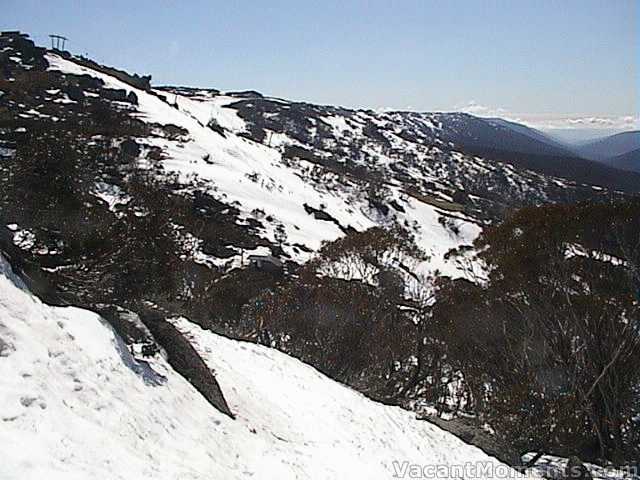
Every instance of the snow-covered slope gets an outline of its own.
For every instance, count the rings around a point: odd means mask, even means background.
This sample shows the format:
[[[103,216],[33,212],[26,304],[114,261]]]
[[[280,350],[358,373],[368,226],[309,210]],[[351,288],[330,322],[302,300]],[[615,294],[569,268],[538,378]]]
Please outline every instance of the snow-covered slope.
[[[163,168],[178,173],[185,185],[203,185],[219,200],[240,209],[242,218],[258,221],[263,225],[262,236],[275,244],[275,229],[281,225],[287,234],[287,239],[282,246],[286,254],[295,261],[302,262],[325,240],[334,240],[344,234],[340,226],[361,230],[396,220],[414,229],[420,244],[431,257],[431,262],[424,269],[437,269],[456,276],[456,267],[444,261],[444,254],[452,248],[471,243],[481,230],[472,219],[460,212],[449,212],[426,202],[417,195],[407,194],[407,186],[390,179],[388,186],[390,198],[399,208],[383,216],[370,206],[362,184],[323,170],[320,178],[312,178],[313,165],[309,161],[285,162],[278,142],[266,145],[238,135],[245,130],[245,123],[229,105],[235,97],[222,95],[189,98],[178,93],[149,92],[134,87],[115,78],[49,52],[46,57],[51,69],[73,75],[88,75],[102,80],[106,87],[135,93],[138,100],[136,116],[151,125],[174,125],[188,131],[187,138],[181,140],[153,137],[139,140],[147,146],[160,148],[164,155]],[[328,213],[336,222],[317,219],[304,206]],[[227,132],[223,135],[207,126],[211,118]],[[439,220],[445,216],[455,225],[455,234]],[[240,263],[242,253],[238,250],[236,265]],[[281,142],[288,143],[287,137],[282,135]],[[219,259],[211,258],[212,263],[219,264]],[[440,200],[452,200],[446,196]]]
[[[420,270],[437,270],[452,277],[462,274],[455,264],[445,259],[445,252],[463,245],[470,245],[488,221],[498,219],[511,208],[547,202],[582,200],[609,193],[600,188],[585,186],[465,152],[462,144],[453,140],[462,136],[472,138],[488,124],[470,115],[456,114],[352,110],[265,97],[255,92],[222,93],[216,90],[173,87],[151,88],[148,80],[106,67],[85,58],[38,49],[27,38],[0,37],[11,60],[8,68],[16,78],[38,71],[31,82],[44,88],[34,90],[26,100],[19,95],[3,95],[1,103],[8,109],[16,126],[43,123],[49,128],[79,124],[93,107],[128,114],[144,122],[146,127],[112,137],[110,149],[121,149],[124,142],[135,144],[131,165],[160,167],[180,175],[182,193],[204,192],[219,202],[221,215],[231,214],[217,225],[218,231],[233,230],[236,234],[210,238],[190,237],[198,259],[224,273],[242,264],[242,258],[252,253],[273,254],[283,260],[304,263],[323,242],[334,240],[348,232],[397,222],[411,230],[430,258]],[[126,209],[126,199],[117,197],[128,169],[109,166],[108,178],[94,185],[95,196]],[[11,155],[28,130],[25,126],[0,133],[0,154]],[[97,124],[109,123],[92,117]]]
[[[242,264],[242,259],[251,253],[270,254],[299,263],[307,261],[324,241],[333,241],[349,231],[400,223],[413,232],[430,259],[418,269],[459,276],[462,272],[444,256],[451,249],[471,244],[488,220],[498,218],[510,208],[538,203],[587,198],[603,190],[577,186],[566,181],[464,153],[448,140],[452,132],[467,131],[471,120],[467,115],[402,112],[377,112],[307,104],[260,96],[254,92],[233,93],[172,87],[154,89],[129,80],[113,70],[81,58],[46,51],[41,58],[52,75],[52,85],[27,107],[15,102],[9,106],[20,120],[55,121],[60,117],[72,123],[81,117],[89,99],[100,98],[103,109],[122,110],[145,123],[149,132],[133,138],[140,150],[135,156],[139,166],[162,166],[165,171],[178,173],[184,191],[203,191],[234,211],[233,227],[251,227],[252,243],[243,245],[239,234],[215,246],[206,238],[191,238],[198,260],[226,272]],[[112,184],[97,181],[95,192],[115,191],[123,178],[112,178]],[[109,195],[111,200],[126,204],[126,200]],[[127,102],[116,100],[120,91]],[[98,87],[86,79],[97,79]]]
[[[261,479],[335,479],[351,478],[386,479],[412,465],[450,467],[481,463],[498,468],[507,468],[474,447],[399,408],[377,404],[326,377],[313,368],[274,350],[225,338],[203,330],[182,318],[173,322],[189,338],[215,372],[237,420],[233,420],[215,410],[159,356],[148,363],[132,356],[107,323],[94,313],[77,308],[49,307],[30,294],[12,273],[6,261],[0,256],[0,453],[0,476],[3,480],[52,479]]]

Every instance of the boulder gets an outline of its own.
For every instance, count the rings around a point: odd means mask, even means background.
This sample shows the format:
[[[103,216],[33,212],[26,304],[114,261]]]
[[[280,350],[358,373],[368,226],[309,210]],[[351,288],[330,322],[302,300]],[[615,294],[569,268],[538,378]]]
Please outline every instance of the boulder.
[[[131,91],[127,96],[126,102],[127,102],[133,105],[138,105],[138,98],[135,92]]]
[[[202,358],[191,344],[174,325],[164,319],[161,313],[153,310],[148,310],[138,313],[142,322],[149,330],[157,343],[163,348],[167,355],[169,364],[198,390],[213,407],[232,418],[235,418],[228,405],[221,389],[213,373],[208,367]]]
[[[84,100],[85,96],[83,91],[82,88],[76,85],[69,85],[65,90],[65,92],[71,101],[72,100],[78,102]]]
[[[136,158],[140,155],[140,146],[135,140],[127,139],[122,142],[120,146],[120,152],[125,159]]]
[[[106,99],[114,101],[127,102],[127,94],[125,90],[119,89],[103,88],[101,91],[101,96]]]

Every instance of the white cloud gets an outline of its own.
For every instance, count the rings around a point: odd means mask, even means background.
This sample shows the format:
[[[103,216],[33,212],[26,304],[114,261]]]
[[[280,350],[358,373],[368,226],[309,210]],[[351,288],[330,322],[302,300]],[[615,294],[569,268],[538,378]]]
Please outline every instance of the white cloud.
[[[515,113],[503,108],[483,105],[471,100],[465,104],[457,105],[453,110],[483,117],[498,117],[526,125],[535,128],[544,130],[553,129],[591,129],[622,130],[633,130],[640,129],[640,116],[636,115],[616,116],[582,116],[566,114],[546,114],[524,113]]]
[[[449,110],[442,110],[446,112],[461,112],[484,118],[500,118],[518,123],[541,130],[554,130],[558,129],[571,130],[600,130],[617,131],[640,130],[640,115],[610,116],[591,116],[562,114],[515,113],[505,108],[485,105],[473,100],[464,103],[460,103]],[[374,110],[381,113],[401,110],[408,111],[414,111],[413,107],[409,105],[402,109],[390,107],[380,107]]]
[[[527,124],[540,129],[570,129],[568,130],[589,129],[622,130],[635,130],[640,129],[640,116],[571,116],[543,117],[537,118],[533,114],[530,118],[523,119],[523,123]]]
[[[620,117],[592,117],[568,118],[566,121],[568,125],[579,127],[608,128],[616,128],[620,127],[637,128],[640,120],[640,117],[626,116]]]
[[[454,109],[456,111],[467,113],[481,117],[498,117],[505,118],[510,114],[506,109],[498,107],[491,107],[479,104],[475,100],[471,100],[465,104],[455,106]]]

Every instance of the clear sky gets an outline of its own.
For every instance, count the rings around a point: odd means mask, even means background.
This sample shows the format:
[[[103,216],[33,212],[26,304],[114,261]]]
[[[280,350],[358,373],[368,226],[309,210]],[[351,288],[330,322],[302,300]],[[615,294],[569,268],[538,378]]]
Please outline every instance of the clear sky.
[[[58,33],[70,37],[68,48],[74,53],[86,54],[104,63],[152,75],[154,83],[213,87],[225,90],[254,89],[273,96],[344,106],[422,110],[464,110],[483,115],[495,115],[560,126],[571,120],[595,125],[602,121],[636,121],[639,113],[640,0],[343,0],[193,1],[143,0],[80,1],[60,0],[0,0],[0,28],[26,30],[39,44],[48,44],[47,33]]]

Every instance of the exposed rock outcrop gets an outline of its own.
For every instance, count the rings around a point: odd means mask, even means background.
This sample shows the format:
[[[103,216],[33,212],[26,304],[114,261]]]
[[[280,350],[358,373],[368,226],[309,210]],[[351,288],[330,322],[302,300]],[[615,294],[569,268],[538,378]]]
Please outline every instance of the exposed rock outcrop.
[[[212,406],[230,417],[235,418],[226,401],[219,385],[214,375],[191,344],[176,327],[164,319],[162,315],[156,311],[150,310],[140,314],[140,318],[144,324],[151,332],[156,341],[166,352],[169,364],[198,390]]]

